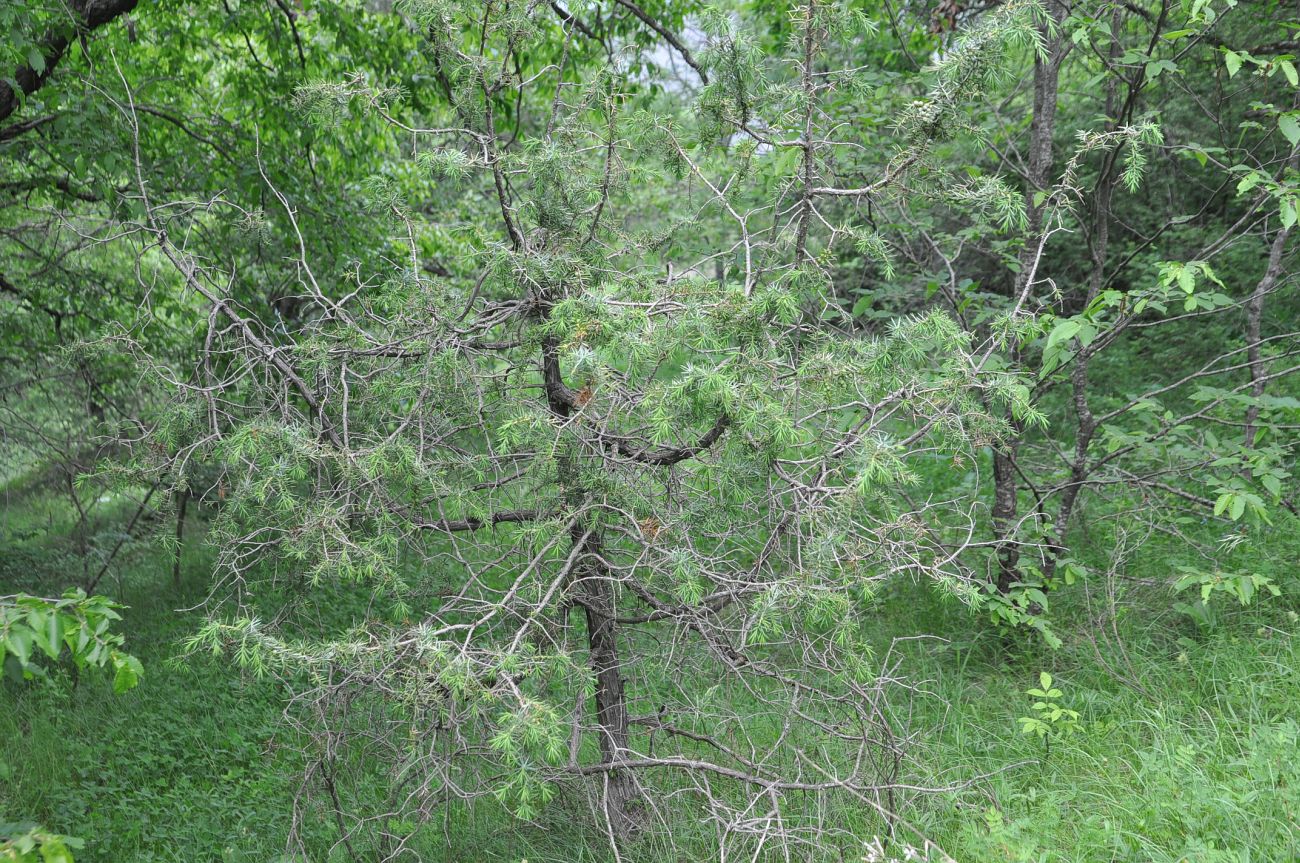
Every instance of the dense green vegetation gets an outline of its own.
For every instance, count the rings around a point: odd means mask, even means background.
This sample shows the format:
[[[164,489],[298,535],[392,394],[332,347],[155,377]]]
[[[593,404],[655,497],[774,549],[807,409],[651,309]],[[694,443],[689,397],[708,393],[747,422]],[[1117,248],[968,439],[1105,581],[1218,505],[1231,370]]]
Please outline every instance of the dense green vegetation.
[[[939,783],[966,769],[996,775],[968,789],[926,798],[909,816],[957,860],[1061,860],[1237,861],[1290,859],[1300,853],[1300,722],[1300,653],[1294,600],[1245,609],[1225,606],[1214,626],[1204,630],[1170,609],[1162,548],[1135,562],[1133,576],[1154,582],[1123,606],[1113,629],[1078,628],[1064,633],[1065,645],[1045,657],[1028,645],[1014,650],[959,608],[943,602],[917,603],[909,590],[883,598],[872,639],[885,644],[896,632],[943,632],[948,643],[922,642],[906,651],[909,676],[926,683],[927,697],[915,699],[912,726],[926,731],[916,743]],[[199,602],[211,561],[195,544],[187,553],[182,587],[158,589],[169,578],[170,558],[145,548],[123,569],[117,593],[129,605],[124,626],[149,673],[147,682],[123,697],[96,683],[7,689],[0,733],[5,736],[3,809],[90,839],[81,860],[274,860],[282,853],[302,763],[280,720],[281,700],[273,687],[202,656],[171,664],[191,624],[175,610]],[[609,848],[558,807],[531,825],[519,824],[490,800],[449,814],[450,842],[432,830],[418,846],[424,860],[607,860]],[[1077,730],[1045,742],[1020,732],[1018,718],[1033,715],[1029,695],[1041,669],[1051,672],[1066,704],[1080,712]],[[42,568],[69,556],[67,537],[56,532],[8,549],[5,583],[34,586],[59,575]],[[1277,543],[1251,563],[1263,571],[1286,573],[1297,551],[1294,540]],[[19,511],[34,516],[63,513],[57,502],[27,499]],[[327,824],[311,831],[317,850],[330,846]],[[1289,517],[1279,527],[1294,536],[1296,525]],[[1060,611],[1086,620],[1088,608]],[[864,840],[877,832],[869,821],[862,825]]]
[[[14,0],[1,11],[0,201],[0,860],[1007,861],[1251,861],[1300,859],[1300,530],[1295,472],[1300,423],[1300,304],[1291,234],[1300,208],[1300,12],[1274,0],[920,2],[619,0],[226,0]]]

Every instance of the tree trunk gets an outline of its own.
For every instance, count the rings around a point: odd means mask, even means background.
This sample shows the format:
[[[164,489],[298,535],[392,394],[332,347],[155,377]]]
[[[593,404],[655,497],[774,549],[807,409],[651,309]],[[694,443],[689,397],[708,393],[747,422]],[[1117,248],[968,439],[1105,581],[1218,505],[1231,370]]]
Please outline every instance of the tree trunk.
[[[609,574],[598,564],[585,570],[581,594],[586,619],[590,666],[595,678],[594,702],[602,761],[611,765],[627,757],[629,745],[629,719],[618,647],[618,628],[615,619],[615,590]],[[640,794],[633,775],[628,770],[612,770],[603,774],[605,782],[603,804],[610,828],[616,838],[625,838],[633,833],[638,825],[640,812],[637,803]],[[598,539],[588,538],[588,552],[598,551]]]
[[[629,718],[624,690],[621,659],[618,653],[615,590],[612,575],[601,561],[601,537],[589,531],[580,519],[574,523],[570,533],[573,545],[582,547],[583,560],[578,567],[579,587],[574,598],[585,610],[590,668],[595,679],[595,715],[603,764],[613,764],[626,757],[629,741]],[[640,794],[632,774],[625,770],[612,769],[604,773],[603,807],[611,830],[616,839],[626,838],[634,832],[638,822]],[[557,417],[568,418],[572,411],[573,394],[562,378],[555,339],[547,336],[542,344],[542,374],[549,408]],[[558,474],[570,506],[584,506],[586,494],[581,484],[575,452],[559,456]]]
[[[179,588],[181,581],[181,572],[183,545],[183,532],[189,493],[185,490],[177,489],[176,494],[176,503],[177,509],[175,531],[175,550],[173,562],[173,585]]]
[[[1052,543],[1044,564],[1044,576],[1049,579],[1054,576],[1059,558],[1066,552],[1065,539],[1076,502],[1089,473],[1088,454],[1097,427],[1088,396],[1091,348],[1080,343],[1071,371],[1071,387],[1076,421],[1074,457],[1070,464],[1069,483],[1062,489]],[[1082,306],[1087,309],[1099,294],[1105,282],[1112,200],[1116,181],[1115,171],[1120,148],[1107,151],[1095,189],[1092,230],[1089,236],[1090,269],[1087,292]],[[1117,82],[1112,75],[1107,82],[1105,116],[1112,117],[1116,114]],[[1123,111],[1125,123],[1131,115],[1141,81],[1136,87],[1131,87]],[[1118,32],[1122,24],[1121,12],[1117,7],[1112,14],[1111,24],[1112,32]],[[1119,40],[1113,40],[1109,52],[1110,63],[1117,63],[1120,49]],[[1106,124],[1106,131],[1113,131],[1119,122],[1111,121]]]
[[[993,459],[994,485],[994,499],[992,513],[992,522],[996,543],[996,554],[998,570],[996,585],[998,592],[1005,595],[1020,579],[1018,570],[1019,548],[1014,536],[1017,529],[1016,520],[1018,509],[1018,484],[1015,474],[1015,460],[1019,445],[1019,429],[1015,429],[1012,439],[1003,447],[995,449]]]
[[[1042,31],[1048,47],[1046,57],[1036,57],[1034,71],[1033,109],[1028,152],[1028,187],[1026,191],[1026,241],[1020,255],[1020,268],[1014,283],[1012,301],[1033,290],[1030,279],[1039,255],[1043,229],[1044,204],[1037,202],[1036,195],[1050,186],[1054,148],[1053,141],[1057,104],[1059,68],[1069,50],[1069,43],[1063,38],[1060,28],[1044,25]],[[1007,419],[1012,430],[1010,438],[993,452],[994,494],[992,520],[998,569],[996,588],[1003,595],[1020,579],[1018,540],[1014,535],[1018,528],[1018,482],[1015,460],[1020,447],[1021,426],[1008,412]],[[1064,17],[1064,7],[1057,2],[1050,5],[1050,13],[1058,24]],[[1018,353],[1013,347],[1012,364],[1017,367],[1020,363]]]
[[[1244,444],[1249,449],[1256,445],[1257,431],[1256,424],[1260,411],[1259,400],[1265,392],[1267,365],[1263,359],[1261,347],[1261,326],[1265,299],[1275,288],[1282,272],[1282,260],[1290,228],[1280,227],[1271,245],[1265,272],[1252,294],[1247,306],[1247,345],[1251,384],[1250,392],[1252,399],[1245,414]],[[1288,163],[1293,169],[1298,161],[1294,151]]]
[[[42,87],[66,53],[74,37],[79,37],[134,9],[139,0],[73,0],[66,5],[73,18],[73,28],[65,26],[51,28],[34,47],[42,59],[39,69],[27,64],[6,71],[7,79],[0,82],[0,120],[4,120],[17,110],[23,100]],[[14,83],[21,93],[14,91]]]

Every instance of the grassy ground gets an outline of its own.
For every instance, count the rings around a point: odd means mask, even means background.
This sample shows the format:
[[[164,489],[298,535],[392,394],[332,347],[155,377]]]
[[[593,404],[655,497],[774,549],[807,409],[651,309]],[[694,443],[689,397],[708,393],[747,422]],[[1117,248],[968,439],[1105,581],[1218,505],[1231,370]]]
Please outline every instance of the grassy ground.
[[[963,863],[990,861],[1247,863],[1300,860],[1300,650],[1295,579],[1283,595],[1240,610],[1225,604],[1208,628],[1174,612],[1167,589],[1123,584],[1113,625],[1100,583],[1075,592],[1058,611],[1062,619],[1092,622],[1061,631],[1066,645],[1050,653],[1033,644],[1009,645],[956,606],[903,590],[883,600],[878,617],[899,632],[944,632],[951,643],[917,642],[905,667],[932,695],[914,702],[910,727],[922,731],[919,757],[939,783],[987,771],[996,774],[959,792],[914,800],[906,816]],[[58,677],[49,683],[0,682],[0,821],[33,820],[88,841],[78,861],[265,861],[279,859],[288,830],[300,758],[278,730],[282,700],[271,684],[242,678],[219,660],[199,656],[171,663],[196,618],[176,611],[199,602],[210,560],[194,542],[185,551],[183,585],[172,587],[170,555],[144,545],[128,548],[121,566],[101,588],[129,605],[122,628],[147,671],[139,688],[117,697],[102,677]],[[608,846],[562,810],[546,814],[539,828],[512,821],[491,805],[450,813],[451,847],[431,833],[426,860],[605,860]],[[81,569],[45,511],[58,503],[37,499],[9,518],[0,568],[0,593],[74,581]],[[1080,713],[1076,726],[1041,738],[1021,733],[1018,720],[1030,715],[1040,671],[1050,671],[1062,705]],[[327,853],[332,827],[324,819],[306,826],[327,861],[347,858]],[[1254,565],[1287,570],[1292,550],[1282,541]],[[631,859],[662,860],[652,849],[632,850]]]
[[[929,801],[920,820],[935,839],[961,861],[1004,861],[1200,863],[1300,860],[1300,655],[1295,618],[1277,603],[1274,608],[1238,614],[1215,631],[1188,636],[1137,620],[1122,629],[1124,657],[1111,639],[1094,651],[1091,638],[1080,632],[1051,656],[999,662],[954,651],[922,663],[935,691],[951,708],[947,716],[920,716],[918,723],[943,723],[929,756],[933,761],[992,771],[1009,764],[1028,762],[954,796]],[[1051,670],[1062,704],[1081,713],[1075,728],[1040,737],[1019,733],[1018,718],[1035,715],[1029,694],[1043,665]]]
[[[107,861],[274,860],[288,827],[286,802],[293,789],[285,777],[292,766],[277,750],[274,737],[280,710],[277,695],[269,685],[239,679],[216,661],[200,656],[181,666],[170,662],[195,621],[175,611],[201,600],[200,581],[187,577],[180,589],[171,586],[171,557],[165,551],[129,550],[125,567],[99,588],[128,605],[121,626],[131,651],[146,665],[145,681],[133,691],[114,696],[108,677],[89,673],[74,683],[65,673],[48,683],[4,681],[0,688],[0,821],[35,820],[63,833],[87,838],[87,850],[77,859]],[[0,575],[0,592],[77,581],[49,571],[49,564],[69,561],[58,545],[44,549],[30,541],[9,546]],[[184,560],[188,575],[205,570],[207,563],[200,549],[188,548]]]

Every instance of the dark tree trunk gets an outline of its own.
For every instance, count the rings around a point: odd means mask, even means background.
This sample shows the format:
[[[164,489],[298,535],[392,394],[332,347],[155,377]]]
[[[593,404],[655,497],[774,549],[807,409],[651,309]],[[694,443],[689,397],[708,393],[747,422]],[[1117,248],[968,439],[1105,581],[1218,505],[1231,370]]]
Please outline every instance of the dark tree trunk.
[[[629,718],[624,690],[623,668],[618,649],[618,632],[615,589],[612,575],[601,561],[601,539],[599,534],[589,531],[580,518],[570,530],[573,545],[582,547],[575,601],[585,609],[589,662],[595,681],[595,715],[603,764],[614,764],[626,757],[629,741]],[[604,773],[603,807],[614,835],[619,840],[634,833],[638,822],[640,792],[630,771],[613,769]],[[542,374],[549,407],[556,416],[568,418],[573,410],[574,392],[563,382],[555,339],[547,337],[542,344]],[[585,503],[574,454],[560,456],[559,476],[571,506],[580,507]]]
[[[615,618],[615,590],[609,574],[597,565],[585,570],[581,594],[586,620],[590,665],[595,678],[594,702],[602,761],[611,765],[627,757],[629,742],[629,717],[625,695]],[[617,838],[625,838],[635,831],[639,821],[638,790],[633,774],[626,770],[612,770],[603,774],[605,784],[603,801],[610,828]],[[588,539],[589,550],[594,540]]]
[[[173,562],[173,585],[179,588],[181,581],[181,573],[184,525],[189,497],[188,491],[178,489],[176,493],[176,503],[177,509],[175,531],[175,552]]]
[[[1069,482],[1062,490],[1054,531],[1052,546],[1048,551],[1044,567],[1044,577],[1051,578],[1055,573],[1059,558],[1065,554],[1065,539],[1076,502],[1089,473],[1088,455],[1097,424],[1091,410],[1088,392],[1091,351],[1088,346],[1080,345],[1071,369],[1071,386],[1076,422],[1074,456],[1070,464]],[[1105,281],[1112,202],[1116,179],[1115,169],[1119,151],[1117,147],[1106,154],[1096,186],[1092,211],[1092,229],[1088,237],[1090,268],[1087,292],[1082,305],[1086,309],[1100,293]],[[1117,109],[1117,81],[1112,75],[1107,82],[1105,114],[1113,118]],[[1132,87],[1123,109],[1126,122],[1136,102],[1137,89]],[[1111,28],[1117,33],[1122,25],[1122,12],[1118,8],[1112,13]],[[1109,53],[1110,63],[1118,63],[1120,45],[1118,40],[1113,40]],[[1117,123],[1113,121],[1106,125],[1107,131],[1113,131]]]
[[[76,21],[76,30],[73,34],[62,28],[51,29],[38,43],[38,49],[41,55],[43,68],[38,71],[28,64],[8,72],[12,77],[8,80],[0,80],[0,121],[8,118],[20,106],[22,98],[30,95],[43,86],[65,54],[74,37],[78,37],[111,21],[115,18],[134,9],[139,0],[73,0],[67,4],[67,8]],[[12,89],[15,82],[22,95]]]
[[[1015,536],[1017,529],[1016,519],[1018,511],[1018,484],[1016,476],[1015,460],[1019,445],[1019,429],[1015,429],[1013,438],[1006,445],[995,450],[993,460],[994,484],[994,497],[992,513],[993,530],[997,541],[996,556],[998,569],[996,586],[999,594],[1006,594],[1019,579],[1019,549]]]

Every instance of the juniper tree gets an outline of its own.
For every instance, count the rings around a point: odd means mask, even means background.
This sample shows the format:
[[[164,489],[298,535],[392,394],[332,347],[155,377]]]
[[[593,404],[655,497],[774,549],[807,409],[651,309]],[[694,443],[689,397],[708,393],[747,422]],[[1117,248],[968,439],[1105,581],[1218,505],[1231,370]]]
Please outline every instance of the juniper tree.
[[[637,86],[638,49],[615,44],[596,74],[580,75],[570,56],[582,22],[541,18],[539,4],[414,2],[402,8],[421,33],[445,111],[404,111],[403,94],[356,76],[304,86],[297,100],[304,115],[324,124],[362,114],[391,127],[410,154],[410,172],[375,176],[364,188],[365,207],[391,229],[391,244],[340,274],[315,267],[304,238],[295,261],[303,310],[292,326],[266,324],[232,297],[241,272],[202,236],[207,223],[279,221],[302,237],[293,194],[262,174],[272,209],[220,197],[199,207],[162,201],[138,166],[134,239],[150,268],[165,264],[208,317],[202,353],[194,369],[174,369],[137,354],[182,393],[148,438],[178,476],[205,460],[219,465],[222,508],[210,531],[219,553],[209,624],[190,642],[281,678],[296,692],[290,714],[313,742],[311,787],[352,855],[400,858],[411,833],[390,826],[428,818],[438,807],[490,795],[527,820],[560,791],[586,800],[612,843],[671,841],[680,809],[705,810],[727,849],[832,856],[854,836],[855,811],[873,815],[883,831],[905,830],[902,797],[928,790],[912,781],[911,734],[889,699],[905,689],[892,648],[873,651],[860,625],[882,585],[918,580],[974,602],[984,575],[966,559],[978,522],[971,488],[920,498],[910,491],[920,471],[973,460],[1007,431],[1006,416],[1033,423],[1025,381],[989,362],[1005,328],[981,340],[942,310],[898,318],[885,331],[864,332],[833,289],[831,269],[845,252],[888,260],[884,239],[840,203],[916,194],[961,197],[977,219],[1006,219],[1008,188],[996,181],[946,183],[937,146],[965,130],[964,108],[998,80],[1007,61],[1040,51],[1038,5],[1009,2],[949,47],[890,131],[854,118],[874,87],[871,70],[841,62],[874,26],[849,8],[816,0],[793,10],[788,53],[767,58],[731,15],[706,13],[695,48],[671,38],[696,73],[692,108],[680,112]],[[308,613],[352,585],[373,595],[366,612],[332,628],[306,624]],[[451,247],[463,257],[430,268],[428,250]],[[119,101],[129,125],[139,116],[129,91]],[[266,619],[262,596],[288,598]]]

